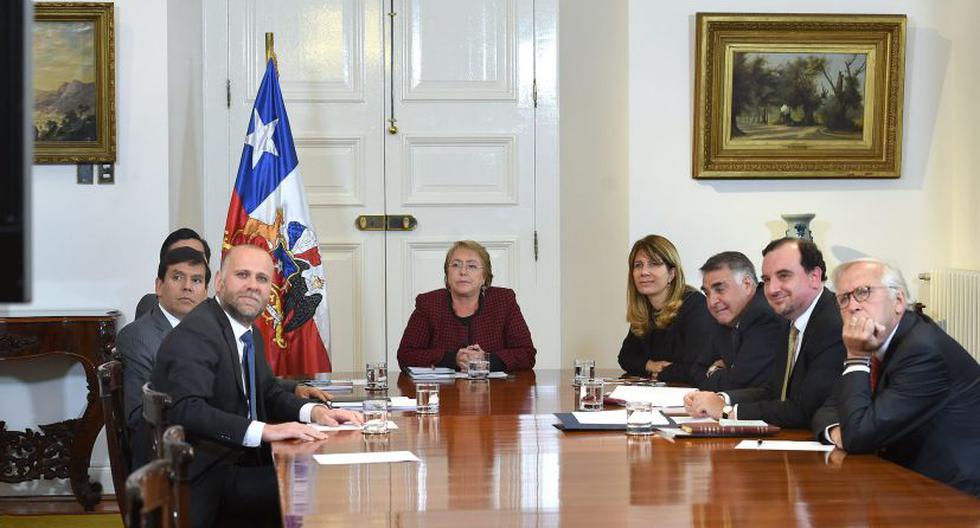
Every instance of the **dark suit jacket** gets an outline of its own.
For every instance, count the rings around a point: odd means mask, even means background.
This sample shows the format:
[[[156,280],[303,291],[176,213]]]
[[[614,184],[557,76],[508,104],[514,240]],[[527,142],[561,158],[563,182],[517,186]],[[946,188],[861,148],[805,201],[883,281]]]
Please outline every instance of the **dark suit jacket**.
[[[630,329],[624,339],[618,357],[619,364],[628,375],[647,376],[646,365],[647,360],[662,361],[670,361],[671,365],[662,370],[658,376],[659,381],[693,384],[690,375],[696,359],[708,346],[711,335],[717,325],[708,311],[704,294],[688,286],[680,310],[673,321],[666,328],[660,329],[653,327],[642,337],[635,335]]]
[[[717,324],[709,345],[697,359],[691,373],[692,383],[700,389],[718,392],[763,385],[769,379],[776,356],[785,354],[788,341],[789,322],[775,313],[765,298],[761,285],[740,316],[737,327],[730,327]],[[705,376],[708,369],[717,359],[722,359],[727,367],[715,371],[710,377]]]
[[[146,314],[124,327],[117,336],[116,345],[123,363],[124,397],[126,419],[132,433],[141,424],[142,399],[142,386],[150,380],[159,347],[165,336],[172,330],[172,326],[157,303]],[[138,437],[130,436],[138,441]]]
[[[147,313],[160,303],[156,294],[151,292],[144,295],[139,301],[135,310],[135,318],[138,319]]]
[[[158,350],[164,338],[172,329],[170,322],[162,311],[155,295],[151,294],[154,303],[144,315],[126,326],[119,332],[116,342],[117,350],[121,356],[124,367],[123,375],[124,385],[124,407],[133,453],[132,467],[136,468],[150,460],[149,446],[142,417],[142,387],[151,377],[156,360]],[[283,390],[290,393],[294,392],[297,382],[293,381],[277,379]]]
[[[833,397],[814,415],[813,426],[818,437],[825,441],[823,433],[828,426],[839,422],[845,451],[852,453],[877,453],[887,459],[980,497],[980,420],[977,415],[980,404],[980,366],[960,345],[926,317],[908,311],[903,316],[884,356],[875,394],[871,395],[869,375],[862,371],[851,372],[839,379]]]
[[[194,446],[195,457],[189,471],[193,487],[210,478],[218,479],[222,477],[221,471],[244,455],[271,463],[267,455],[241,445],[250,422],[236,340],[224,311],[215,299],[207,299],[181,320],[181,324],[167,335],[160,347],[152,378],[155,389],[170,395],[174,401],[170,416],[171,423],[183,425],[189,442]],[[265,422],[295,421],[304,402],[283,390],[274,377],[265,356],[261,336],[255,335],[255,368],[258,420]],[[252,327],[253,334],[258,334],[257,328]]]
[[[738,405],[737,415],[739,419],[760,419],[777,426],[791,428],[808,428],[814,413],[825,403],[842,371],[846,352],[842,340],[842,321],[835,295],[825,287],[815,306],[801,339],[801,347],[790,377],[786,400],[781,402],[780,397],[786,365],[786,344],[778,351],[768,380],[763,386],[727,391],[733,403]]]
[[[455,355],[458,350],[472,344],[479,344],[482,349],[491,354],[491,366],[495,370],[518,371],[532,369],[535,363],[536,350],[533,344],[530,332],[517,303],[513,290],[490,286],[481,296],[478,309],[467,322],[455,315],[452,308],[450,293],[447,289],[439,289],[416,296],[416,306],[405,328],[397,354],[399,365],[402,369],[412,366],[427,367],[440,364],[455,368]]]

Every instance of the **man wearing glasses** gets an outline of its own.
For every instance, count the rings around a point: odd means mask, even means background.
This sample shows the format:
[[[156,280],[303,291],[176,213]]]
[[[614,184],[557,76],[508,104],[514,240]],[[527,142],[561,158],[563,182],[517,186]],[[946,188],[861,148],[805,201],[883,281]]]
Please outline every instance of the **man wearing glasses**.
[[[859,259],[842,265],[834,271],[838,302],[844,323],[842,335],[847,351],[844,371],[831,397],[813,419],[814,433],[822,440],[833,444],[849,453],[877,453],[885,458],[980,497],[980,421],[975,418],[980,405],[980,365],[952,338],[925,316],[910,311],[907,287],[899,271],[886,263],[873,259]]]

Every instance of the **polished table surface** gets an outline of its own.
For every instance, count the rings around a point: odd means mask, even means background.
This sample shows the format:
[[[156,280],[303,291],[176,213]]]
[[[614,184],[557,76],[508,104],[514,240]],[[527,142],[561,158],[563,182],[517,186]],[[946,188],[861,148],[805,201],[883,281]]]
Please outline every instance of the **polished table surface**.
[[[563,432],[552,426],[558,420],[550,413],[575,409],[570,371],[543,370],[487,382],[460,380],[440,384],[440,415],[420,417],[413,412],[395,412],[392,419],[400,428],[378,438],[356,432],[332,432],[327,440],[306,444],[276,442],[273,446],[286,528],[333,526],[610,526],[658,524],[668,526],[879,526],[892,525],[980,526],[980,500],[872,455],[829,456],[821,452],[737,451],[732,448],[741,439],[678,439],[675,444],[658,437],[631,438],[620,432]],[[422,463],[319,465],[311,458],[314,453],[338,453],[408,449],[419,457]],[[414,382],[402,373],[388,394],[414,396]],[[784,431],[778,439],[813,439],[807,431]]]

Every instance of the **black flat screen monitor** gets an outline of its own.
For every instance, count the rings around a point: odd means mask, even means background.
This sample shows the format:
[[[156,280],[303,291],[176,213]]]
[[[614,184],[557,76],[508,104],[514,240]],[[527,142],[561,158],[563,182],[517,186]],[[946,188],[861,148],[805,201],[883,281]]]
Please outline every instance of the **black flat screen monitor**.
[[[30,132],[30,110],[32,106],[31,43],[33,11],[31,2],[26,0],[0,0],[0,71],[7,80],[0,82],[0,108],[4,114],[0,121],[0,303],[26,302],[30,301],[30,233],[29,226],[30,174],[32,166],[32,136]]]

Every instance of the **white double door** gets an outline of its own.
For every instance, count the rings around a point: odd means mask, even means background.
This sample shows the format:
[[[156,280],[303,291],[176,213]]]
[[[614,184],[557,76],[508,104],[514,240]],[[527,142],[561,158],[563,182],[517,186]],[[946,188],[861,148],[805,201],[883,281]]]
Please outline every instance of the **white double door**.
[[[493,284],[515,289],[539,350],[539,366],[558,366],[558,292],[556,180],[553,161],[541,183],[536,181],[536,138],[542,125],[535,120],[535,62],[542,52],[535,38],[534,0],[229,0],[220,21],[221,9],[208,8],[204,33],[224,31],[225,49],[215,49],[222,39],[207,36],[207,62],[226,60],[228,94],[226,173],[209,175],[230,192],[254,98],[264,70],[266,32],[273,32],[281,85],[328,281],[334,371],[361,370],[365,362],[386,358],[393,366],[400,337],[419,293],[443,286],[443,261],[446,249],[457,239],[474,239],[487,246],[493,262]],[[418,223],[412,231],[367,231],[357,228],[360,215],[412,215]],[[209,85],[221,81],[212,63],[205,65]],[[536,237],[548,236],[548,255],[536,248]],[[225,218],[220,210],[207,212],[208,218]]]

